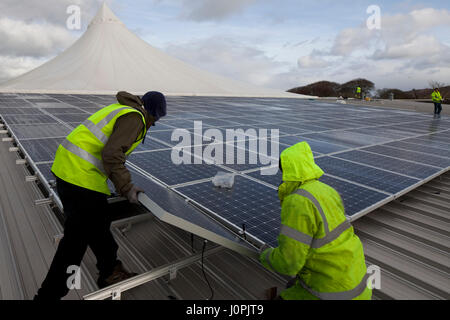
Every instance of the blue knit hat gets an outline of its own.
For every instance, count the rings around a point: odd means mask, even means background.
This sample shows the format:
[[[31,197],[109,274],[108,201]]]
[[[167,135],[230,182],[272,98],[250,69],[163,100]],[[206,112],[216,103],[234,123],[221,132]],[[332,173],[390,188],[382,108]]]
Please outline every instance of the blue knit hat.
[[[152,92],[147,92],[142,98],[146,111],[155,118],[155,121],[157,121],[161,118],[167,115],[166,106],[166,101],[165,97],[162,93],[154,91],[150,91]]]

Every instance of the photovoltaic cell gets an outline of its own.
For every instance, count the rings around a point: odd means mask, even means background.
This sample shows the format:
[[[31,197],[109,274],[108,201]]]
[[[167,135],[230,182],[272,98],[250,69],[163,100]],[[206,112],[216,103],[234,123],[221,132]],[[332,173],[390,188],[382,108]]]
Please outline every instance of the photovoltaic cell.
[[[44,124],[57,123],[57,120],[56,120],[49,116],[45,115],[5,115],[7,116],[2,116],[2,117],[6,123],[11,124]]]
[[[163,151],[157,151],[145,153],[131,154],[128,160],[137,166],[168,185],[174,185],[202,179],[212,178],[216,175],[218,171],[223,171],[225,170],[213,165],[201,164],[181,164],[177,165],[173,163],[171,156],[172,156],[172,150],[167,150]],[[194,163],[193,157],[189,154],[188,157],[192,163]]]
[[[405,161],[380,155],[375,154],[362,151],[351,151],[334,155],[336,157],[355,162],[365,164],[397,173],[402,174],[421,179],[425,179],[440,171],[440,169],[428,166]]]
[[[371,152],[401,159],[408,160],[427,165],[430,165],[442,168],[446,168],[450,166],[450,158],[443,158],[430,155],[422,153],[418,153],[413,151],[409,151],[381,145],[362,149]]]
[[[421,180],[406,177],[370,167],[365,166],[339,159],[328,157],[323,157],[316,160],[316,163],[325,173],[362,184],[385,192],[395,194],[419,182]]]
[[[57,137],[61,137],[66,136],[70,133],[70,129],[65,126],[61,124],[48,124],[44,126],[40,125],[11,125],[10,128],[18,139],[44,138]]]
[[[313,152],[315,152],[323,154],[327,154],[346,150],[348,147],[342,145],[329,143],[327,142],[315,140],[312,138],[304,136],[290,136],[286,137],[280,137],[280,142],[287,145],[292,146],[300,142],[306,141],[310,146]]]
[[[185,187],[177,188],[179,192],[203,206],[206,207],[222,218],[233,224],[238,228],[245,226],[245,231],[256,237],[260,240],[272,246],[277,246],[276,241],[279,231],[281,221],[280,212],[280,206],[276,190],[256,182],[240,176],[235,177],[235,185],[232,190],[227,190],[215,188],[211,182],[202,183]]]
[[[386,146],[394,147],[396,148],[425,153],[432,155],[450,158],[450,149],[440,148],[423,145],[416,144],[403,141],[399,141],[401,142],[394,142],[386,144]]]
[[[57,149],[60,144],[63,140],[63,138],[55,138],[51,139],[43,139],[25,140],[19,141],[22,145],[34,162],[44,162],[53,161]]]
[[[340,194],[344,204],[346,215],[351,216],[355,215],[363,210],[379,203],[384,200],[386,200],[389,196],[360,186],[324,175],[320,180],[322,182],[332,187]]]

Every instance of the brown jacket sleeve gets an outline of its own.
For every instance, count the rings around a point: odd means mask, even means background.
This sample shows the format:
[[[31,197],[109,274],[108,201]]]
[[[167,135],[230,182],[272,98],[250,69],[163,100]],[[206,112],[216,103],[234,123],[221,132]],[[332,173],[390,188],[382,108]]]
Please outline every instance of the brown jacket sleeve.
[[[137,113],[129,113],[117,119],[112,134],[109,139],[102,152],[102,156],[104,169],[108,177],[113,183],[116,189],[121,195],[125,196],[132,187],[131,175],[125,165],[126,157],[126,153],[137,140],[140,136],[144,128],[141,116]]]

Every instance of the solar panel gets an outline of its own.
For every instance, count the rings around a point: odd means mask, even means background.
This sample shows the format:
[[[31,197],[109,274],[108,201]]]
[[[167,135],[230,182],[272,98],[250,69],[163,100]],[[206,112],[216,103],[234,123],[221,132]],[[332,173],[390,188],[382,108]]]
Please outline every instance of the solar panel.
[[[389,195],[388,195],[375,191],[344,181],[325,175],[319,180],[322,182],[334,188],[340,195],[343,201],[345,208],[345,213],[349,216],[353,216],[370,207],[382,202],[389,198]]]
[[[400,149],[403,149],[413,151],[424,153],[426,153],[432,155],[450,158],[450,149],[441,148],[433,147],[425,145],[421,145],[412,143],[408,143],[409,140],[405,140],[403,141],[394,142],[390,143],[384,145],[388,146],[393,147]]]
[[[10,128],[18,139],[44,138],[57,137],[64,137],[68,135],[71,130],[67,126],[60,124],[48,124],[44,126],[40,125],[11,125]]]
[[[336,157],[355,162],[365,164],[397,173],[421,179],[425,179],[439,172],[440,169],[428,166],[415,163],[409,162],[372,153],[361,151],[351,151],[349,152],[341,153],[334,156]]]
[[[403,176],[366,166],[331,157],[323,157],[316,160],[316,164],[327,174],[335,176],[362,184],[366,186],[390,193],[395,194],[405,189],[418,183],[420,180]]]
[[[276,241],[280,224],[280,206],[276,190],[256,182],[240,176],[235,177],[235,185],[232,190],[227,190],[215,188],[211,182],[206,182],[175,189],[185,196],[210,210],[240,229],[245,229],[250,234],[269,245],[276,246]]]
[[[274,245],[278,234],[280,209],[276,189],[281,182],[281,171],[274,175],[262,175],[260,169],[270,164],[277,168],[279,155],[284,149],[301,141],[307,141],[311,147],[317,162],[327,174],[320,180],[335,188],[342,195],[347,214],[356,218],[408,189],[419,182],[447,169],[450,165],[450,121],[445,119],[431,120],[429,116],[407,111],[345,105],[323,102],[288,99],[207,97],[167,97],[169,114],[150,129],[144,145],[140,145],[129,158],[130,166],[137,167],[145,176],[132,172],[135,182],[148,191],[149,197],[156,201],[161,197],[152,191],[156,186],[153,177],[169,187],[163,189],[161,205],[175,212],[170,215],[200,223],[203,218],[196,217],[198,212],[184,215],[185,203],[180,195],[172,198],[175,191],[194,200],[201,209],[215,215],[225,225],[232,224],[239,231],[245,223],[247,234]],[[62,139],[53,139],[50,137],[63,137],[99,109],[115,102],[115,96],[85,95],[0,95],[0,115],[47,179],[53,180],[50,170],[55,151]],[[198,147],[202,154],[218,145],[217,141],[213,144],[200,136],[193,136],[194,121],[202,121],[203,131],[217,128],[225,140],[227,129],[248,131],[251,135],[238,138],[244,143],[229,142],[234,152],[234,163],[226,164],[227,150],[225,146],[221,165],[209,165],[205,163],[188,165],[172,163],[172,146],[178,145],[179,141],[170,141],[175,128],[189,129],[191,139]],[[250,155],[258,155],[259,148],[250,152],[251,143],[265,140],[258,136],[258,129],[276,129],[280,130],[278,153],[273,154],[269,143],[267,155],[274,157],[263,162],[256,157],[256,163],[249,163]],[[230,191],[215,189],[210,180],[219,171],[239,171],[234,189]],[[237,150],[242,150],[246,161],[242,164],[237,163]],[[179,200],[184,205],[171,207],[170,201]],[[192,154],[185,157],[193,162]],[[53,116],[41,114],[42,110]]]
[[[442,168],[446,168],[450,166],[450,158],[443,158],[430,155],[424,153],[420,153],[412,151],[404,150],[382,145],[378,145],[380,146],[376,146],[362,149],[363,150],[393,157],[400,159],[409,160],[419,163],[438,167]]]
[[[11,124],[44,124],[57,123],[57,120],[49,116],[45,115],[4,115],[6,116],[2,116],[2,117],[6,123]]]
[[[322,141],[314,140],[311,138],[303,136],[289,136],[287,137],[280,137],[280,142],[286,145],[291,146],[303,141],[306,141],[310,146],[313,152],[315,152],[323,154],[327,154],[342,151],[348,148],[338,144],[334,144]]]
[[[164,151],[157,151],[145,153],[132,154],[128,160],[132,163],[168,185],[173,185],[185,183],[197,180],[212,178],[216,175],[218,171],[223,171],[225,170],[214,165],[200,164],[187,164],[177,165],[172,162],[172,150],[166,150]],[[189,155],[186,157],[193,163],[193,157]]]
[[[64,138],[54,138],[50,139],[42,139],[24,140],[20,141],[20,142],[28,154],[34,162],[46,162],[54,160],[54,156],[58,147]]]
[[[5,107],[1,107],[0,110],[0,115],[22,115],[26,114],[28,115],[43,114],[39,109],[33,108],[17,108]]]

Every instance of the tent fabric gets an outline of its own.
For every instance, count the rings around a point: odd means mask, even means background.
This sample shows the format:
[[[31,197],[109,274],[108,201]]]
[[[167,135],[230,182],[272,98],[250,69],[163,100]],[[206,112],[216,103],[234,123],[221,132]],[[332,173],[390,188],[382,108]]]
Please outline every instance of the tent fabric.
[[[150,45],[131,32],[104,3],[101,8],[81,38],[75,42],[72,46],[55,58],[35,69],[17,78],[0,85],[0,91],[5,92],[70,93],[110,94],[125,90],[138,94],[142,94],[148,91],[159,91],[167,95],[231,96],[250,97],[281,97],[310,98],[306,96],[296,95],[279,90],[263,88],[230,79],[201,70],[168,55]]]

